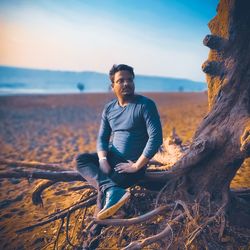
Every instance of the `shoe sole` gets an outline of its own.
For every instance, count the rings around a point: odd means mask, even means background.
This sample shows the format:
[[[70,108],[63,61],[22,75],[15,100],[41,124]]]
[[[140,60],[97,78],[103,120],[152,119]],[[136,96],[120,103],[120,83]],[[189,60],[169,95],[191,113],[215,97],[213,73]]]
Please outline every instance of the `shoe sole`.
[[[115,214],[129,199],[131,194],[128,192],[126,192],[120,200],[114,205],[107,209],[101,213],[97,214],[97,219],[102,220],[107,218]]]

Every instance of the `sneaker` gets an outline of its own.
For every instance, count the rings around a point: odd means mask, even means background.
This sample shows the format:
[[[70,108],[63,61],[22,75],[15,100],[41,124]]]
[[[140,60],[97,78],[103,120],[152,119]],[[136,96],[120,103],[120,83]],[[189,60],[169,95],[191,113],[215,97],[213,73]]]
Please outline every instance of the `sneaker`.
[[[106,198],[105,199],[105,205],[101,211],[97,214],[97,219],[101,220],[104,219],[108,218],[115,214],[118,210],[120,208],[128,201],[130,197],[130,193],[125,190],[125,189],[118,187],[112,187],[108,189],[105,194]]]

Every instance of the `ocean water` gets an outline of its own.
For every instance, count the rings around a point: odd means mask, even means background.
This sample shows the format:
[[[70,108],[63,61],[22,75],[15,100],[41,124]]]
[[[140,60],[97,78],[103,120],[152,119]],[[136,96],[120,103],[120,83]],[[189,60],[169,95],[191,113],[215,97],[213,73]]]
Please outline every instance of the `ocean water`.
[[[36,88],[32,87],[28,88],[29,87],[23,88],[17,88],[19,87],[13,88],[1,87],[1,82],[0,85],[0,95],[16,95],[35,94],[45,94],[43,95],[50,94],[65,94],[84,93],[99,93],[106,92],[108,91],[98,90],[85,90],[82,92],[81,92],[76,88],[69,89],[61,88]]]

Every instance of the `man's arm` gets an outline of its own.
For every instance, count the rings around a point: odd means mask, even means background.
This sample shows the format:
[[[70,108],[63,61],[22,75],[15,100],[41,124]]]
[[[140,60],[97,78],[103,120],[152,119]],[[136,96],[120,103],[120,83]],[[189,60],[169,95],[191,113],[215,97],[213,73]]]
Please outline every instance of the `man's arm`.
[[[147,158],[150,159],[156,154],[159,148],[162,144],[163,143],[162,128],[158,111],[154,102],[150,101],[144,106],[144,110],[143,114],[146,125],[147,131],[149,137],[146,145],[144,149],[142,154]]]
[[[98,151],[97,154],[98,154],[99,162],[100,170],[101,168],[102,172],[108,174],[111,170],[111,168],[107,159],[107,151]]]
[[[109,144],[109,143],[111,132],[112,131],[106,115],[106,110],[105,108],[102,114],[101,123],[98,135],[97,142],[97,152],[99,160],[100,169],[106,174],[110,172],[111,168],[107,160],[107,155]]]
[[[127,163],[122,163],[117,165],[115,169],[117,172],[121,173],[125,172],[130,173],[136,172],[148,163],[151,158],[155,155],[159,148],[162,143],[162,129],[160,121],[160,118],[156,107],[153,101],[150,101],[144,106],[143,115],[145,122],[149,138],[145,147],[142,154],[135,163],[131,161]]]

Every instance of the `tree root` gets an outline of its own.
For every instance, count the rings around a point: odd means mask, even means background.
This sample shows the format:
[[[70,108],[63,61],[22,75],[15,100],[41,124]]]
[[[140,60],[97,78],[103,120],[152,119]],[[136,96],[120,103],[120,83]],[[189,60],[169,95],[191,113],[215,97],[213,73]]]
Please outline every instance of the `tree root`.
[[[192,231],[188,236],[187,242],[186,242],[185,246],[188,247],[202,232],[209,224],[216,220],[219,216],[223,216],[224,218],[226,204],[223,204],[218,210],[215,214],[207,219],[206,220],[202,225],[198,225],[195,230]],[[219,237],[221,233],[225,231],[224,230],[225,223],[222,223],[220,230]]]
[[[134,241],[129,244],[129,245],[122,249],[123,250],[137,250],[141,249],[146,246],[153,243],[154,242],[164,238],[165,237],[171,232],[173,233],[172,231],[171,224],[172,224],[181,220],[185,217],[185,214],[181,214],[174,218],[173,220],[169,221],[166,228],[161,232],[155,235],[144,239],[139,241]]]
[[[66,171],[58,172],[38,171],[1,171],[0,174],[0,178],[19,178],[38,179],[45,179],[49,180],[65,182],[76,181],[84,181],[83,177],[77,172],[75,171]]]
[[[32,201],[34,205],[39,205],[43,206],[43,201],[41,197],[42,192],[47,188],[51,186],[57,182],[54,181],[44,181],[40,183],[35,187],[35,189],[32,194]]]
[[[85,185],[75,187],[71,187],[66,190],[68,191],[78,191],[84,189],[94,189],[94,187],[88,184],[83,184]]]
[[[45,170],[56,171],[66,171],[70,169],[62,167],[62,165],[57,163],[43,163],[35,161],[16,161],[5,159],[0,159],[0,164],[5,165],[6,165],[9,167],[18,167],[33,168]]]
[[[246,156],[246,158],[250,156],[250,122],[248,119],[248,124],[245,129],[241,137],[241,145],[240,149],[242,153],[243,151],[245,158]]]
[[[77,247],[77,246],[72,243],[70,238],[69,235],[69,226],[70,218],[71,214],[69,210],[68,213],[66,217],[66,239],[68,244],[74,248]]]
[[[61,212],[44,221],[34,224],[34,225],[23,228],[16,231],[16,233],[21,233],[32,230],[33,229],[37,227],[42,226],[51,222],[55,221],[59,219],[64,218],[69,214],[67,213],[71,213],[81,208],[88,207],[89,207],[95,204],[96,200],[96,194],[93,194],[80,202],[82,203],[75,205],[71,206],[67,211]]]
[[[100,220],[94,219],[94,223],[101,225],[105,225],[120,226],[127,226],[144,222],[150,219],[155,216],[159,215],[162,212],[168,210],[173,207],[171,205],[167,205],[165,206],[159,207],[143,215],[129,219],[110,219]]]
[[[58,243],[59,237],[63,227],[64,223],[64,218],[61,218],[61,223],[57,232],[56,238],[54,242],[54,247],[53,248],[54,250],[58,248]]]
[[[139,249],[155,242],[160,241],[170,233],[174,233],[171,227],[171,223],[178,221],[186,217],[185,227],[181,226],[180,229],[186,237],[185,247],[191,246],[197,239],[207,245],[207,236],[201,233],[207,228],[207,226],[218,219],[220,220],[220,229],[216,228],[218,235],[218,239],[222,239],[226,226],[225,209],[228,202],[228,197],[229,189],[222,190],[222,196],[223,206],[215,213],[215,203],[210,204],[211,197],[210,193],[206,194],[200,193],[198,200],[191,204],[185,202],[180,199],[174,202],[173,198],[178,196],[169,195],[169,187],[173,186],[173,191],[185,190],[185,187],[181,186],[180,179],[179,170],[173,174],[172,170],[168,171],[147,172],[144,182],[152,181],[158,185],[160,182],[161,192],[153,193],[152,197],[156,208],[149,212],[140,216],[128,219],[117,219],[99,220],[93,219],[84,231],[87,235],[89,230],[94,224],[101,225],[118,226],[122,226],[123,230],[118,229],[113,231],[117,240],[119,246],[121,246],[126,227],[129,226],[146,222],[146,223],[156,216],[160,215],[157,219],[157,223],[154,222],[144,227],[140,226],[140,230],[144,230],[150,225],[155,235],[136,241],[132,241],[125,249]],[[38,184],[35,188],[32,198],[34,204],[42,204],[41,194],[47,188],[59,181],[69,182],[72,181],[83,181],[84,179],[80,176],[78,172],[72,171],[55,172],[45,171],[34,171],[19,169],[15,171],[0,171],[0,178],[8,178],[12,177],[19,178],[44,179],[49,180]],[[73,247],[78,247],[73,243],[74,235],[72,239],[69,233],[70,217],[73,212],[81,208],[85,208],[85,210],[96,203],[96,194],[92,193],[88,197],[69,207],[38,220],[39,222],[31,226],[16,231],[18,234],[52,222],[57,220],[61,220],[54,245],[55,250],[58,246],[59,236],[62,232],[62,228],[66,220],[66,236],[64,244],[67,244]],[[243,190],[233,190],[232,193],[236,196],[247,200],[250,196],[250,188]],[[87,197],[86,192],[93,192],[93,188],[88,183],[81,186],[67,189],[70,191],[74,191],[86,189],[83,196]],[[137,194],[141,197],[145,197],[145,192],[152,193],[152,191],[136,187],[131,189],[131,193]],[[170,222],[160,233],[155,234],[155,228],[157,224],[161,227],[166,225],[164,221],[164,217],[168,217]],[[100,234],[95,236],[91,242],[96,241],[100,238]],[[171,205],[163,206],[160,204],[172,201]],[[161,199],[163,194],[166,195],[167,199]],[[139,209],[133,208],[134,212],[137,213]],[[201,205],[205,208],[206,206],[206,211],[201,209]],[[169,213],[166,215],[162,216],[163,212]],[[29,164],[28,169],[34,166]],[[144,237],[150,233],[147,231]],[[134,238],[133,234],[128,237]]]

